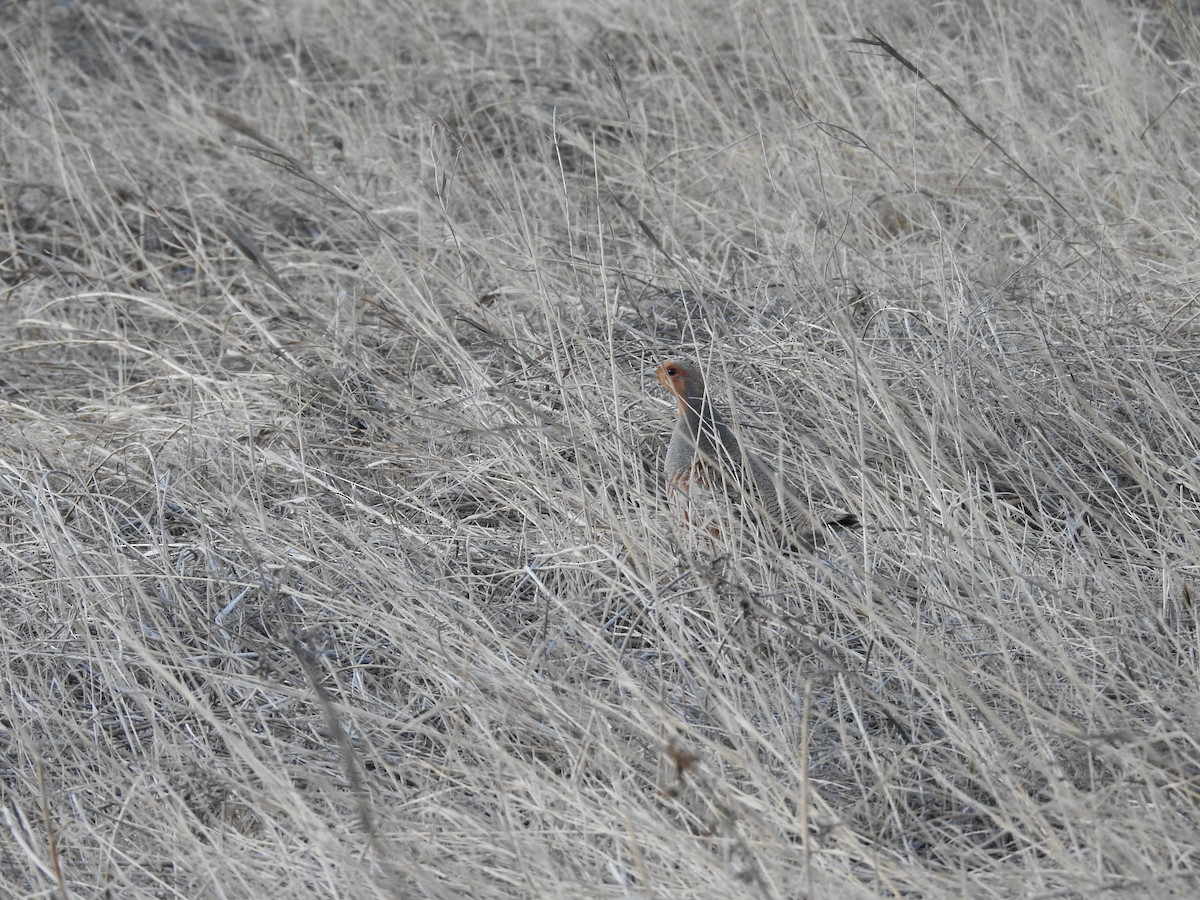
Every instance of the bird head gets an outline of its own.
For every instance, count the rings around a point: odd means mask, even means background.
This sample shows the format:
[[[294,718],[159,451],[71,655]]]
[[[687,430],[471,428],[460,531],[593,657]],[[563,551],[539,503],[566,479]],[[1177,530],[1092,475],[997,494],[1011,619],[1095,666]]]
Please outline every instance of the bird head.
[[[704,381],[698,367],[693,363],[676,359],[670,359],[659,365],[656,372],[659,381],[667,391],[677,398],[681,414],[690,408],[699,412],[704,396]]]

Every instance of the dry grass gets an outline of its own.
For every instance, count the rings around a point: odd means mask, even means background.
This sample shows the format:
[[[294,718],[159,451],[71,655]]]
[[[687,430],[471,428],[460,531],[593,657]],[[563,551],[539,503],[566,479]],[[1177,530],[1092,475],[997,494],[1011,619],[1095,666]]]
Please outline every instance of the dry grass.
[[[1200,862],[1197,566],[1200,561],[1200,351],[1195,70],[1200,34],[1179,4],[883,4],[607,4],[591,13],[559,3],[303,4],[64,2],[7,5],[0,57],[0,526],[0,880],[15,895],[87,897],[954,897],[1194,896]],[[812,558],[761,549],[734,527],[708,543],[681,533],[667,517],[658,470],[672,411],[648,370],[677,349],[701,358],[747,440],[813,493],[857,512],[868,526]],[[988,142],[934,88],[862,38],[878,32],[996,141]]]

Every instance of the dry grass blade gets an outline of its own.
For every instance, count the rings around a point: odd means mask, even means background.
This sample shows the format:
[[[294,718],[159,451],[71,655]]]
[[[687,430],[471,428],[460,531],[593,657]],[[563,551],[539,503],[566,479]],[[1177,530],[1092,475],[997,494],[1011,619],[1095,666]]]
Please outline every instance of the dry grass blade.
[[[1200,610],[1200,354],[1197,105],[1186,101],[1196,29],[1166,4],[932,4],[787,3],[690,8],[618,3],[600,15],[550,0],[455,5],[189,3],[7,4],[0,81],[0,896],[472,898],[975,898],[1196,895],[1200,845]],[[653,378],[662,361],[695,359],[742,452],[728,452],[735,491],[712,492],[715,531],[682,528],[665,495],[664,460],[676,408]],[[863,527],[795,541],[803,521],[786,502],[854,513]],[[872,24],[866,43],[899,65],[867,65],[850,38]],[[751,513],[785,512],[781,542]]]
[[[296,156],[285,151],[277,143],[262,135],[260,131],[242,118],[226,110],[209,105],[207,109],[208,114],[221,124],[246,136],[261,146],[241,145],[244,149],[315,188],[325,196],[337,202],[360,217],[380,237],[386,237],[402,245],[399,238],[377,220],[364,206],[338,186],[319,176]]]
[[[868,29],[870,39],[858,38],[852,39],[852,43],[878,47],[910,71],[922,82],[928,85],[949,104],[954,111],[974,132],[994,146],[1002,155],[1008,164],[1029,181],[1057,207],[1077,228],[1084,229],[1083,225],[1066,205],[1021,163],[1013,155],[999,140],[966,112],[954,97],[942,87],[928,78],[923,71],[882,36],[873,29]]]

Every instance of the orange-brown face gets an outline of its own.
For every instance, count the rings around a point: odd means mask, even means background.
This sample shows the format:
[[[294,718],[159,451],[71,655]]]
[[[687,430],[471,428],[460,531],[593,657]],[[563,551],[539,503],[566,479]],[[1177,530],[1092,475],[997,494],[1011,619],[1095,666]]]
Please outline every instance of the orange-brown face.
[[[694,374],[689,367],[677,361],[669,360],[659,365],[656,372],[659,381],[667,391],[678,399],[680,411],[684,411],[689,393],[689,387],[688,382],[694,378]]]

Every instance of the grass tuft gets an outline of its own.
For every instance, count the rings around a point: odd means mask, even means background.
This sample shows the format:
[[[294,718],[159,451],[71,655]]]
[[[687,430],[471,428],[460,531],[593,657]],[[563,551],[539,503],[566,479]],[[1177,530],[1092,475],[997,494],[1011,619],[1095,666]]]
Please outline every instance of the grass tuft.
[[[10,5],[0,59],[0,388],[0,884],[12,895],[455,897],[1187,896],[1196,893],[1200,469],[1200,321],[1195,310],[1197,111],[1190,89],[1195,24],[1169,4],[936,6],[611,4],[593,13],[553,3],[257,5],[120,2]],[[698,359],[743,440],[817,502],[852,511],[865,525],[812,554],[767,548],[732,517],[717,537],[691,534],[670,517],[660,471],[674,408],[653,379],[654,365],[677,352]]]

